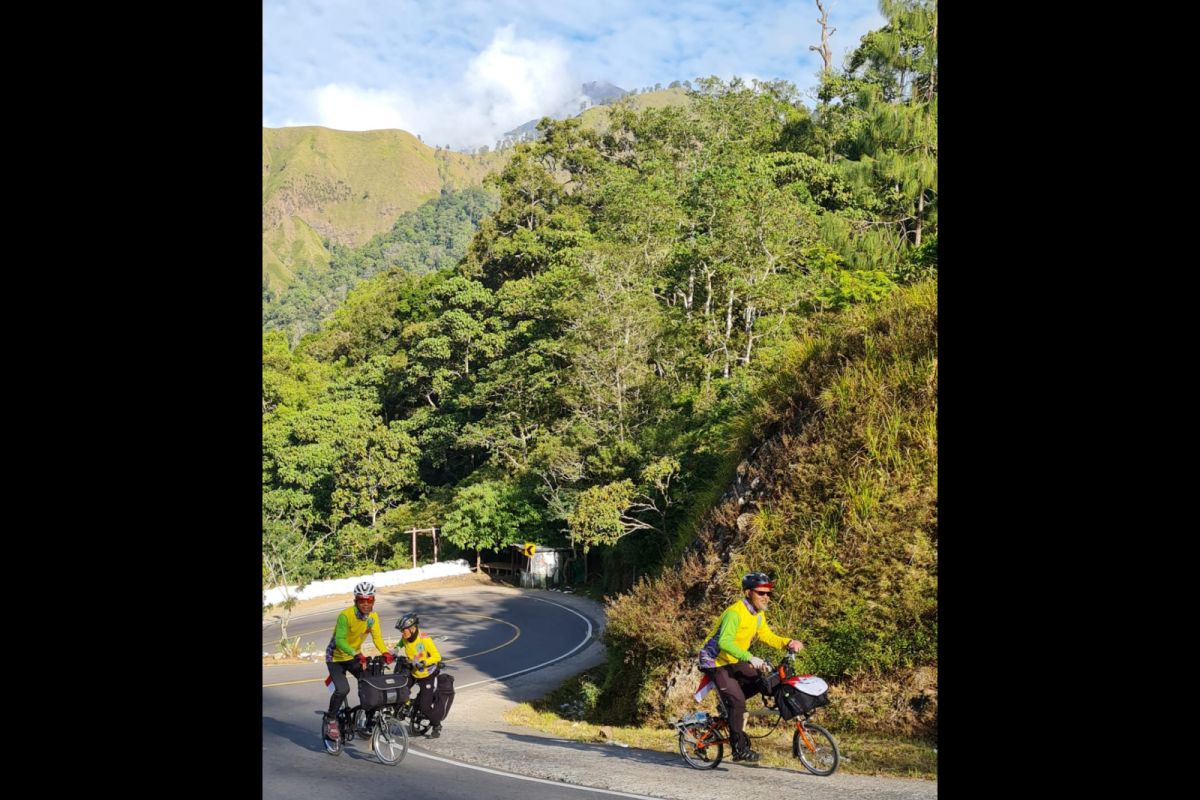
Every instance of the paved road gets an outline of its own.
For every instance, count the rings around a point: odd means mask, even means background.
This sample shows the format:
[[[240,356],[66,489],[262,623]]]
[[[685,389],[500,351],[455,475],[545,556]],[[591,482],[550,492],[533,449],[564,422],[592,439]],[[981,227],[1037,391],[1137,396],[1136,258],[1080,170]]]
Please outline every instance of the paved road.
[[[485,587],[455,588],[423,595],[437,600],[421,603],[412,596],[379,596],[376,606],[390,635],[397,616],[414,606],[447,659],[456,679],[457,697],[440,740],[410,740],[410,753],[394,768],[380,764],[357,738],[338,758],[325,755],[319,738],[320,712],[329,700],[321,682],[327,673],[323,664],[263,667],[263,797],[267,800],[327,799],[331,792],[432,789],[439,797],[453,799],[589,800],[616,796],[716,800],[744,800],[748,797],[785,797],[789,800],[930,800],[937,797],[936,781],[893,779],[839,773],[823,779],[800,769],[776,769],[724,762],[712,772],[689,769],[676,754],[564,740],[503,722],[504,712],[516,702],[542,697],[569,676],[604,662],[606,652],[594,637],[603,624],[603,607],[584,598],[541,591]],[[347,604],[335,601],[309,619],[314,639],[323,649],[335,614]],[[279,634],[264,627],[264,642],[274,642]]]
[[[408,755],[395,768],[380,764],[370,752],[365,741],[355,738],[337,758],[324,753],[319,736],[320,712],[329,699],[322,681],[327,672],[324,664],[265,666],[263,672],[263,799],[284,800],[337,796],[356,789],[375,793],[389,789],[399,792],[425,787],[444,800],[498,798],[518,800],[557,800],[566,796],[580,800],[642,795],[567,786],[559,782],[526,777],[491,768],[469,767],[433,753],[413,738]],[[470,704],[472,690],[514,673],[546,668],[547,664],[588,646],[596,624],[575,611],[553,601],[551,592],[541,596],[462,590],[453,595],[438,595],[438,602],[414,602],[412,598],[379,596],[376,607],[389,640],[398,635],[393,627],[400,614],[415,607],[424,629],[432,635],[456,680],[456,705]],[[288,633],[326,644],[339,604],[293,621]],[[264,646],[279,640],[278,625],[264,626]],[[456,715],[453,708],[446,727],[452,730]],[[355,681],[351,679],[351,701],[356,699]]]

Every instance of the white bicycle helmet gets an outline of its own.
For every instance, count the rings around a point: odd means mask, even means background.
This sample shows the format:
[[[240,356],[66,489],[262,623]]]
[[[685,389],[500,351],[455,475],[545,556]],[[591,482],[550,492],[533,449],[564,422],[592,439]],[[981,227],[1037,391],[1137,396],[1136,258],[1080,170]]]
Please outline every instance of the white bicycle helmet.
[[[375,594],[375,587],[373,583],[369,581],[363,581],[354,586],[354,591],[355,597],[373,597]]]

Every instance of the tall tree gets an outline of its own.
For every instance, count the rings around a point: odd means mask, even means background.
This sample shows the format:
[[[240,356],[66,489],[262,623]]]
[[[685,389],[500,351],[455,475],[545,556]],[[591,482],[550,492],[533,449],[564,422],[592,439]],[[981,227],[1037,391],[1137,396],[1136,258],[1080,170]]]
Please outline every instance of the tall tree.
[[[867,123],[862,130],[860,140],[863,154],[850,173],[865,181],[873,181],[892,192],[897,213],[893,221],[900,226],[913,247],[920,247],[926,225],[936,222],[937,176],[937,0],[880,0],[880,9],[890,22],[864,45],[863,59],[891,69],[897,80],[900,95],[889,100],[880,84],[867,84],[859,97],[860,106],[867,112]]]
[[[503,481],[489,480],[467,486],[457,493],[452,509],[443,523],[442,534],[457,546],[476,550],[476,571],[480,568],[482,548],[496,550],[522,540],[525,534],[540,522],[538,513],[517,488]]]
[[[809,47],[810,50],[818,52],[821,56],[823,61],[823,74],[830,74],[832,71],[832,55],[829,46],[829,37],[836,32],[836,28],[829,29],[828,24],[828,11],[823,5],[821,0],[816,0],[816,4],[821,14],[817,20],[821,27],[821,44],[819,48],[815,45]]]

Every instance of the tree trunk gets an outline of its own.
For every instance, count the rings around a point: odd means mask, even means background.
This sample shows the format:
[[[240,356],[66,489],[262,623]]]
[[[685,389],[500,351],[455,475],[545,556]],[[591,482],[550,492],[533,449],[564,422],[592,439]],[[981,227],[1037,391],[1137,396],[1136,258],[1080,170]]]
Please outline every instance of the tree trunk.
[[[748,304],[745,312],[744,327],[747,340],[744,361],[745,365],[749,366],[750,362],[753,337],[752,329],[753,329],[755,315],[753,306]]]
[[[818,20],[822,30],[820,47],[810,45],[809,49],[819,53],[823,60],[823,74],[827,75],[832,72],[832,57],[829,45],[829,37],[836,32],[836,28],[832,29],[828,29],[828,11],[822,4],[821,0],[816,0],[816,4],[822,15]]]
[[[915,235],[915,246],[919,247],[921,244],[923,220],[923,211],[925,203],[924,196],[924,189],[922,189],[919,196]]]
[[[930,67],[928,92],[926,98],[928,100],[932,100],[933,95],[936,94],[936,83],[937,79],[936,72],[936,65],[931,62]],[[937,24],[935,15],[931,35],[932,47],[936,54],[937,40]]]
[[[735,299],[733,288],[730,287],[727,306],[725,336],[724,341],[725,361],[723,375],[727,379],[730,375],[730,363],[729,346],[732,332],[734,299]]]

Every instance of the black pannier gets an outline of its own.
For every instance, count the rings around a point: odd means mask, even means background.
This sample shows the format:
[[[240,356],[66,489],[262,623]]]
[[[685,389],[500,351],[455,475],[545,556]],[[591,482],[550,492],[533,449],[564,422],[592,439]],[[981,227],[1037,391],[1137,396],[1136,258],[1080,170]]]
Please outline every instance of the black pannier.
[[[358,681],[359,702],[366,708],[372,708],[384,705],[403,703],[409,696],[408,686],[409,682],[408,676],[403,674],[382,674],[372,675],[364,674]]]
[[[435,677],[434,700],[434,712],[440,714],[440,718],[444,721],[449,712],[455,696],[453,676],[445,672],[441,672]]]
[[[809,713],[815,709],[829,704],[827,691],[817,695],[812,695],[805,693],[786,683],[781,682],[774,687],[773,696],[782,718],[788,720],[800,715]]]

